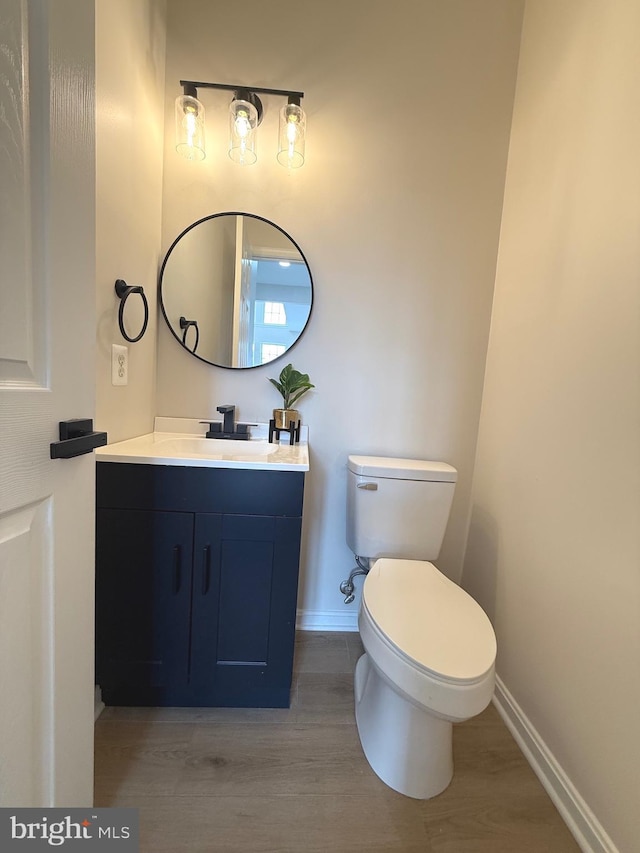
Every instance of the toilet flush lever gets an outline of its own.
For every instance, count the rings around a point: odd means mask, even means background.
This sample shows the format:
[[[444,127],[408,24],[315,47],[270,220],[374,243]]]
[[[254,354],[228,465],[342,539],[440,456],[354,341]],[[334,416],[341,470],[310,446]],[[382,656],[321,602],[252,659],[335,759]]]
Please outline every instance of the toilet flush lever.
[[[367,490],[374,491],[378,489],[378,484],[371,482],[365,482],[361,483],[357,483],[357,489],[363,489]]]

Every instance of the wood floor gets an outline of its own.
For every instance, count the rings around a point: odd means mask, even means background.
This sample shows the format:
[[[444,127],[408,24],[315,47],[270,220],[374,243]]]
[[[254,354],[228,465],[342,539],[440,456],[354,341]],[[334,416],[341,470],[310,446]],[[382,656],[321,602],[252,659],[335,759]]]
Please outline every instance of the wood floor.
[[[415,801],[391,791],[373,773],[362,754],[353,717],[352,671],[362,648],[357,634],[298,633],[292,706],[287,710],[106,708],[96,725],[96,807],[126,806],[140,809],[141,853],[178,853],[341,853],[385,851],[408,853],[568,853],[580,850],[492,705],[477,718],[454,728],[455,771],[452,783],[444,793],[429,801]]]

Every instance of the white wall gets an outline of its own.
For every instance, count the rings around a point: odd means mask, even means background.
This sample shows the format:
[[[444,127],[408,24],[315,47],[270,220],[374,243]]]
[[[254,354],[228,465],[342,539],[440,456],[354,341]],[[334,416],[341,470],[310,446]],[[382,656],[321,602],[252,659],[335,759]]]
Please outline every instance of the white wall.
[[[620,851],[638,850],[640,659],[640,385],[640,103],[638,99],[640,7],[635,0],[537,0],[526,7],[508,170],[495,297],[473,493],[473,512],[463,582],[493,617],[498,637],[498,672],[504,686],[568,780],[572,793],[583,799]]]
[[[315,282],[315,302],[308,330],[289,356],[273,365],[247,371],[224,370],[200,363],[183,351],[161,323],[158,344],[158,415],[212,418],[219,403],[236,403],[242,420],[267,420],[279,399],[266,377],[276,376],[289,359],[318,387],[299,404],[311,436],[312,469],[307,481],[300,604],[313,624],[355,624],[357,604],[346,607],[338,587],[355,563],[345,544],[345,462],[350,451],[447,460],[461,471],[449,532],[438,565],[451,576],[459,579],[468,518],[470,488],[492,295],[522,9],[514,0],[454,0],[450,2],[308,0],[243,3],[241,20],[234,4],[189,0],[169,0],[163,217],[164,250],[184,227],[203,215],[232,209],[254,213],[276,222],[297,240],[310,264]],[[289,176],[276,162],[277,113],[284,100],[265,97],[266,116],[260,129],[258,164],[243,168],[232,163],[225,152],[230,94],[199,90],[207,111],[207,159],[199,164],[185,161],[173,151],[173,105],[181,78],[303,90],[308,120],[307,163]]]
[[[165,31],[165,0],[96,0],[97,174],[97,238],[96,242],[97,322],[96,429],[107,430],[110,443],[152,431],[155,408],[157,270],[160,251]],[[148,330],[140,342],[132,344],[125,342],[118,328],[119,300],[114,291],[115,279],[124,279],[129,285],[142,285],[149,303],[150,317]],[[129,346],[129,384],[125,387],[111,385],[111,347],[113,343]],[[142,325],[141,299],[133,294],[126,306],[127,327],[135,336]]]

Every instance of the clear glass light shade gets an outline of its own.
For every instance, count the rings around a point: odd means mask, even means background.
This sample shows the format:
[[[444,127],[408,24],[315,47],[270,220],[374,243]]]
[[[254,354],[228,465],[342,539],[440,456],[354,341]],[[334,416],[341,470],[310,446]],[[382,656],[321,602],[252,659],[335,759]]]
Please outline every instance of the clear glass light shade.
[[[242,165],[249,165],[255,163],[257,159],[256,148],[256,130],[258,123],[258,113],[256,107],[249,102],[241,99],[234,99],[230,106],[230,131],[229,156],[235,162]]]
[[[305,155],[306,116],[302,108],[296,104],[288,103],[280,109],[279,135],[277,161],[282,165],[290,169],[301,167],[304,163]]]
[[[205,118],[204,105],[194,97],[187,95],[179,95],[175,103],[176,151],[188,160],[201,160],[205,158],[204,124]]]

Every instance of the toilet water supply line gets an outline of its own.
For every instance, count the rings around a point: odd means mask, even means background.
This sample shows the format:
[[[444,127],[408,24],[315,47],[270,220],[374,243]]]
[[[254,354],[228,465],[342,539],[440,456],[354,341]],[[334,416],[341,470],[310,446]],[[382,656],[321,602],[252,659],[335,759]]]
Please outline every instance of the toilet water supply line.
[[[355,598],[354,589],[354,578],[360,575],[367,575],[370,569],[370,566],[364,563],[364,559],[368,561],[368,558],[363,558],[357,555],[354,557],[358,566],[351,571],[348,579],[343,581],[340,585],[340,591],[345,595],[344,604],[352,604]]]

